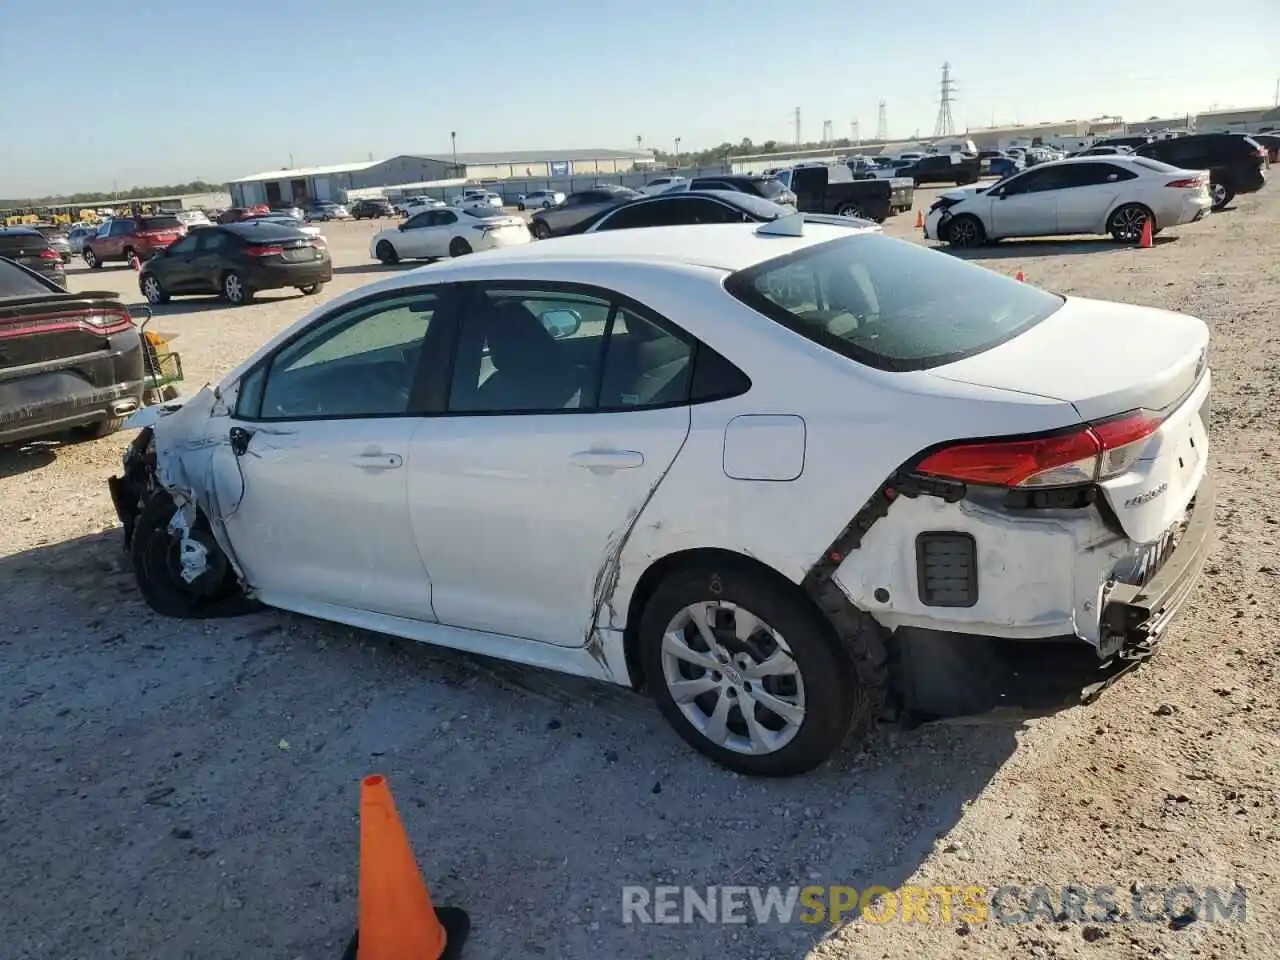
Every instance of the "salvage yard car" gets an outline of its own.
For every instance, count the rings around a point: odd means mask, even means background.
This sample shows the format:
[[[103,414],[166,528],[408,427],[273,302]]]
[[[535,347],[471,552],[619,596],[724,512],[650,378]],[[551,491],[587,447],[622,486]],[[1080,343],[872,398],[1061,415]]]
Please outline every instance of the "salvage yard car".
[[[1126,155],[1075,157],[1042,164],[988,186],[946,191],[931,206],[925,218],[924,236],[958,247],[971,247],[1004,238],[1110,233],[1117,242],[1138,243],[1149,220],[1153,231],[1201,220],[1212,207],[1209,171],[1180,169],[1152,159]]]
[[[176,294],[216,294],[235,306],[250,302],[258,291],[295,287],[307,295],[318,293],[332,277],[332,263],[327,246],[321,239],[291,226],[263,218],[195,230],[144,264],[139,274],[139,289],[150,304],[163,304]]]
[[[893,214],[911,209],[914,199],[914,185],[908,174],[890,179],[857,179],[845,164],[800,166],[779,173],[776,180],[796,195],[795,205],[798,211],[867,219],[881,223]]]
[[[0,443],[10,443],[70,431],[91,437],[101,437],[119,429],[125,418],[142,404],[145,371],[141,339],[128,311],[113,293],[72,294],[51,281],[0,256],[0,416]]]
[[[686,742],[742,774],[794,775],[828,759],[850,732],[865,733],[887,695],[922,713],[984,709],[1002,701],[1007,648],[1030,653],[1033,666],[1059,647],[1081,654],[1093,667],[1146,656],[1193,585],[1211,540],[1212,502],[1204,413],[1210,390],[1205,323],[1156,309],[1062,297],[856,224],[813,223],[797,213],[771,222],[620,230],[540,242],[399,273],[330,301],[284,331],[214,386],[144,423],[110,486],[141,595],[156,613],[180,618],[225,615],[259,604],[651,691],[660,709]]]

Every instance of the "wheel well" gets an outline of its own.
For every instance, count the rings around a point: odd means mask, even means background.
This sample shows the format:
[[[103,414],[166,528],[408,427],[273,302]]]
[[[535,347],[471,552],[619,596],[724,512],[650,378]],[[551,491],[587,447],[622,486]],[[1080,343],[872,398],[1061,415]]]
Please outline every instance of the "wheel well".
[[[801,604],[809,608],[828,632],[830,641],[839,646],[839,640],[832,625],[819,606],[800,586],[766,564],[750,556],[719,548],[696,548],[667,555],[654,562],[644,573],[635,586],[628,606],[624,632],[624,654],[633,689],[639,690],[643,688],[645,681],[639,648],[639,624],[647,604],[662,582],[677,571],[714,564],[769,579],[781,590],[790,594]]]

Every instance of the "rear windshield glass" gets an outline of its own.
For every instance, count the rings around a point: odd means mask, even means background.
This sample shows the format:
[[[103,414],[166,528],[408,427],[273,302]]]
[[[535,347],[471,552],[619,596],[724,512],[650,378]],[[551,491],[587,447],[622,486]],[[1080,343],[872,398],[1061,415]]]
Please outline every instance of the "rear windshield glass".
[[[138,227],[142,230],[156,230],[175,229],[181,227],[181,222],[176,216],[168,215],[163,216],[148,216],[140,217],[138,221]]]
[[[1134,157],[1132,161],[1134,164],[1162,174],[1166,174],[1178,171],[1179,168],[1155,159],[1147,157]]]
[[[26,297],[47,294],[59,289],[55,285],[43,282],[40,278],[21,268],[7,263],[0,263],[0,300],[11,297]],[[4,252],[0,250],[0,256]]]
[[[787,192],[786,187],[775,179],[768,179],[755,181],[758,190],[762,196],[771,199],[775,198]]]
[[[733,274],[724,284],[729,293],[759,312],[828,349],[872,367],[895,371],[927,369],[981,353],[1031,328],[1060,307],[1062,298],[945,254],[878,234],[865,234],[822,243]]]
[[[0,256],[12,257],[27,253],[36,253],[50,248],[47,239],[38,233],[30,234],[8,235],[0,234]]]

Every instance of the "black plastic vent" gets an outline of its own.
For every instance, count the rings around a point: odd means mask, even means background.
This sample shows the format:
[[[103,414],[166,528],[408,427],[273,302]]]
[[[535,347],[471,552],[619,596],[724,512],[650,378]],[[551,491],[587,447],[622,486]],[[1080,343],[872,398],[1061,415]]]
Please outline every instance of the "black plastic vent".
[[[919,596],[924,605],[936,607],[972,607],[978,601],[978,583],[975,539],[971,534],[956,532],[926,532],[918,535],[916,543],[917,568]]]

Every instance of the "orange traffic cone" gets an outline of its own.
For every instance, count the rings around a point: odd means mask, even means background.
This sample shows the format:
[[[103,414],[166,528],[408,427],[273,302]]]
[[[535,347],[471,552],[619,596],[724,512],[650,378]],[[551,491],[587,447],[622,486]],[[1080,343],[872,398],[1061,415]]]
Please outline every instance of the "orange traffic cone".
[[[1142,249],[1147,249],[1153,247],[1153,226],[1151,217],[1148,217],[1144,219],[1139,246]]]
[[[1015,280],[1019,282],[1025,282],[1025,275],[1023,271],[1018,271],[1015,276]]]
[[[448,907],[434,908],[399,817],[385,776],[373,775],[362,780],[360,811],[359,920],[357,930],[344,955],[344,960],[456,960],[470,931],[470,919],[463,909]]]
[[[925,225],[923,211],[917,211],[917,216],[915,225],[916,229],[923,229]]]

